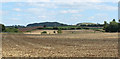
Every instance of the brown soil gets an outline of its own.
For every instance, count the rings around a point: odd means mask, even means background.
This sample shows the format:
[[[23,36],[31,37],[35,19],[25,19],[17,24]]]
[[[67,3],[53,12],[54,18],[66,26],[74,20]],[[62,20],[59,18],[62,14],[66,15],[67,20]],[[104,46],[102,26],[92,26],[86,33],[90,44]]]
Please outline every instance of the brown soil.
[[[39,35],[29,34],[3,34],[3,42],[2,40],[3,44],[2,46],[3,48],[3,53],[2,51],[3,57],[117,57],[118,51],[117,46],[118,42],[117,37],[118,39],[118,34],[116,33],[81,33],[79,34],[58,34],[54,35],[56,34],[50,35],[43,35],[37,34]]]

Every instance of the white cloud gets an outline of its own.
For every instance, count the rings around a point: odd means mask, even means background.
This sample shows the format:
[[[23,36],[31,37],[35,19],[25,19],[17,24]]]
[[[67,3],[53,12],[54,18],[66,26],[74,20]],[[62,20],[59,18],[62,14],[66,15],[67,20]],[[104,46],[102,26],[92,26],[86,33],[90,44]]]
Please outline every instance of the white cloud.
[[[2,10],[0,10],[0,15],[2,15]]]
[[[9,11],[6,11],[0,10],[0,16],[5,15],[9,13]]]
[[[0,19],[0,23],[2,23],[2,10],[0,10],[0,17],[1,15]]]
[[[26,13],[27,12],[30,16],[27,16],[27,18],[32,18],[34,20],[39,20],[40,17],[40,21],[43,20],[43,21],[47,20],[51,21],[53,20],[57,20],[55,14],[57,14],[57,16],[62,15],[58,13],[74,13],[72,14],[70,14],[74,17],[70,18],[72,17],[67,18],[66,16],[67,19],[71,18],[72,21],[72,19],[77,21],[82,18],[85,18],[80,16],[83,16],[81,15],[73,15],[75,13],[76,14],[86,10],[90,10],[90,9],[92,10],[97,9],[98,11],[102,10],[109,11],[115,11],[117,10],[117,6],[109,5],[108,5],[104,3],[98,3],[100,2],[104,2],[101,0],[91,0],[87,1],[89,0],[52,0],[54,1],[47,0],[43,0],[45,1],[39,0],[42,2],[30,2],[32,1],[34,0],[29,0],[29,2],[25,3],[21,3],[17,4],[20,5],[12,10],[17,11],[21,11]],[[102,15],[96,15],[92,16],[88,19],[93,20],[94,20],[98,19],[96,20],[100,19],[98,20],[102,19],[104,20],[108,18],[106,17],[110,18],[108,16],[104,15],[100,16]],[[24,6],[28,8],[22,9],[24,8],[20,9],[19,7],[24,7]],[[11,20],[18,20],[20,19],[14,18]],[[63,17],[58,18],[60,19]],[[20,0],[16,1],[19,2],[19,1]],[[32,14],[33,17],[31,17]],[[91,1],[92,2],[88,2],[90,1]],[[57,9],[52,9],[55,8]],[[16,15],[19,16],[21,15]],[[0,13],[2,13],[1,11]],[[65,19],[64,17],[63,19]],[[34,17],[35,16],[37,17]]]
[[[94,2],[98,3],[99,1],[99,3],[106,2],[118,2],[118,0],[53,0],[53,2],[57,2],[62,3],[60,2],[65,3],[70,3],[83,2]]]
[[[46,1],[46,3],[34,2],[29,2],[28,5],[38,7],[44,8],[42,7],[51,8],[57,8],[56,3],[49,3],[51,2],[47,3]]]
[[[19,14],[15,15],[18,16],[22,16]]]
[[[20,20],[17,18],[11,18],[11,20],[16,21]]]
[[[100,13],[95,15],[94,15],[88,18],[87,20],[95,22],[102,23],[105,21],[111,21],[109,20],[113,18],[109,17],[109,15],[104,13]]]
[[[61,13],[77,13],[81,12],[81,10],[62,10]]]
[[[88,2],[82,2],[84,3],[80,3],[68,4],[60,4],[59,7],[64,8],[76,8],[80,10],[86,10],[95,9],[99,10],[112,11],[117,11],[118,10],[118,6],[113,6],[102,3],[96,3],[90,2],[92,3]]]
[[[88,0],[85,0],[85,1],[84,0],[72,0],[70,1],[70,0],[64,0],[64,1],[63,0],[53,0],[53,1],[49,1],[49,2],[28,2],[27,6],[36,7],[36,8],[70,8],[71,10],[72,8],[78,8],[79,10],[89,10],[89,9],[106,10],[106,11],[117,11],[118,10],[118,6],[111,6],[111,5],[108,5],[104,3],[98,3],[98,2],[103,2],[104,0],[91,0],[91,2],[87,2]],[[62,11],[63,13],[69,13],[69,11]],[[73,12],[74,13],[74,12],[78,12],[73,10],[73,11],[71,11],[71,14]],[[18,4],[18,5],[21,5],[21,4]],[[106,2],[107,0],[105,0]],[[60,3],[59,1],[61,1]],[[83,3],[82,1],[84,1]],[[47,1],[47,0],[46,0]],[[89,1],[90,1],[90,0]],[[53,2],[54,1],[54,2]],[[80,2],[81,1],[81,2]],[[113,2],[113,1],[112,2]]]
[[[38,15],[39,14],[43,14],[45,11],[45,9],[41,8],[27,8],[29,9],[25,9],[24,12],[28,12],[29,13]]]
[[[118,2],[120,0],[0,0],[0,2],[56,2],[65,3],[69,3],[82,2]]]
[[[100,5],[95,4],[97,5],[90,5],[94,7],[93,8],[100,10],[113,11],[117,11],[118,10],[118,6],[114,6],[106,5],[100,4],[102,5],[98,4]]]
[[[40,8],[36,7],[38,8],[29,8],[24,10],[24,12],[26,12],[32,15],[37,16],[44,16],[42,15],[49,16],[56,15],[57,13],[57,11],[45,9],[46,8]]]
[[[27,2],[50,2],[50,0],[27,0]]]
[[[78,2],[76,3],[81,2],[103,2],[100,0],[53,0],[53,2],[66,3],[72,3],[70,4],[75,3]]]
[[[38,18],[46,18],[46,16],[38,16]]]
[[[50,2],[50,0],[0,0],[0,2]]]
[[[18,12],[21,11],[23,11],[19,8],[14,8],[13,10]]]

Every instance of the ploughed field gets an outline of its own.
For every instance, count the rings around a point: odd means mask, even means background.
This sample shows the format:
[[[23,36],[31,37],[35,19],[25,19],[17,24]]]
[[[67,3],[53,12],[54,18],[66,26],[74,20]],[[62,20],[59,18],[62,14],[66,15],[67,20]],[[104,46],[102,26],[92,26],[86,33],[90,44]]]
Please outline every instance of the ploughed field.
[[[118,53],[117,45],[118,43],[118,34],[116,33],[82,33],[78,34],[54,34],[48,35],[32,34],[3,34],[2,44],[2,48],[3,52],[2,53],[3,57],[117,57]]]

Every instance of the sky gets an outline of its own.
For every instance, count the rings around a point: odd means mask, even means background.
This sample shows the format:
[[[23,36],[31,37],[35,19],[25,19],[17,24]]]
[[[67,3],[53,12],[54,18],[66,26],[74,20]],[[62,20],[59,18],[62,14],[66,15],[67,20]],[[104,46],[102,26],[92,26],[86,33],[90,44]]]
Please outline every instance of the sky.
[[[75,25],[75,24],[84,22],[99,23],[103,23],[104,21],[108,21],[108,22],[112,20],[113,19],[119,20],[118,19],[118,1],[116,0],[83,0],[85,1],[81,0],[24,0],[26,1],[22,0],[2,0],[1,2],[0,0],[1,5],[0,6],[0,23],[4,24],[8,26],[9,25],[26,25],[32,23],[49,22],[58,22],[67,24],[71,25]]]

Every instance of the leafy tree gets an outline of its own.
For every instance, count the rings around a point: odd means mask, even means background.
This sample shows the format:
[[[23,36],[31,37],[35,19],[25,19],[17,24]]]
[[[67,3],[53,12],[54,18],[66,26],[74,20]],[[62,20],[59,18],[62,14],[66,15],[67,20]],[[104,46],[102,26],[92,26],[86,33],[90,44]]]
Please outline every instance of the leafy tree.
[[[118,30],[118,23],[117,22],[113,20],[114,21],[110,22],[109,27],[110,32],[117,32]]]
[[[119,25],[118,27],[119,22],[118,24],[115,20],[114,18],[113,21],[109,22],[111,23],[109,25],[105,20],[104,23],[104,30],[107,32],[118,32]]]
[[[104,22],[104,28],[102,29],[106,30],[107,26],[108,26],[108,24],[105,20]]]
[[[18,26],[16,25],[15,24],[14,28],[18,29]]]
[[[114,22],[116,22],[114,18],[113,21]]]
[[[120,20],[119,18],[118,26],[118,30],[120,33]]]
[[[6,26],[2,25],[2,31],[5,31],[5,27]]]
[[[0,32],[4,32],[5,30],[5,26],[2,24],[0,24]]]

